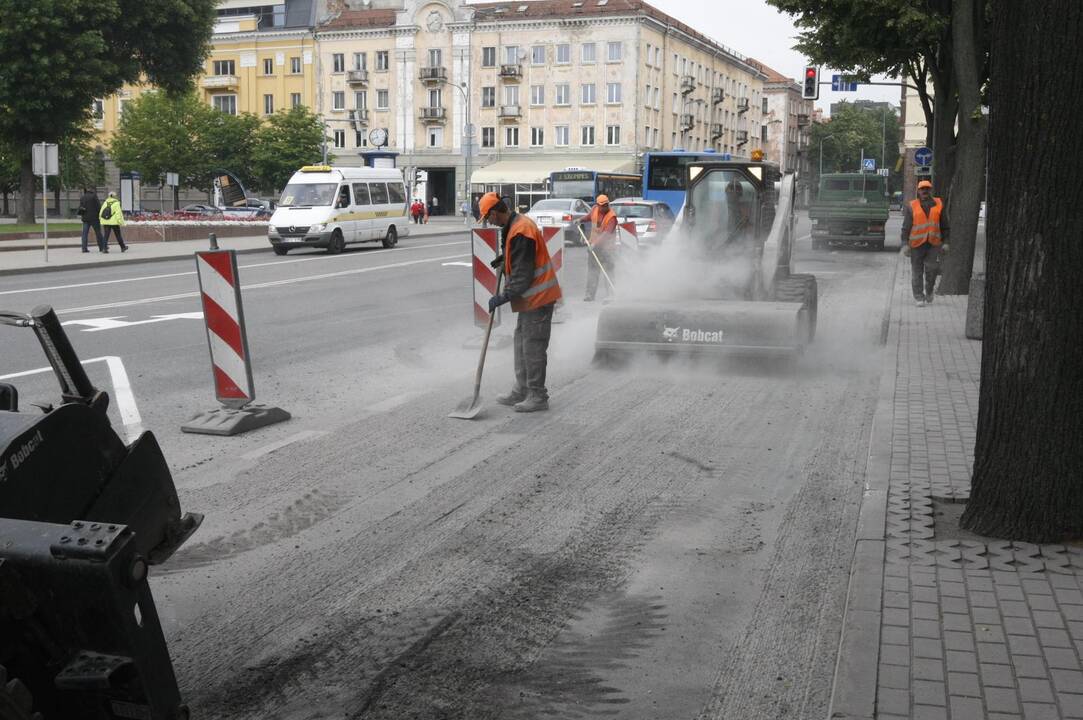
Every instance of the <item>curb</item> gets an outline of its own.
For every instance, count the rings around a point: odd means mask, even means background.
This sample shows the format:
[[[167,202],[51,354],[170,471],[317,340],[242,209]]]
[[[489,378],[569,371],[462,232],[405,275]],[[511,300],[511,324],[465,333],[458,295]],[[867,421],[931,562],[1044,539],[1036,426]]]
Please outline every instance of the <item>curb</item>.
[[[853,557],[829,708],[828,718],[836,720],[873,720],[875,716],[886,543],[886,520],[893,433],[894,398],[896,387],[899,335],[897,323],[892,322],[895,307],[894,298],[903,255],[898,255],[882,327],[886,351],[881,367],[876,408],[873,417],[863,496],[860,508]]]

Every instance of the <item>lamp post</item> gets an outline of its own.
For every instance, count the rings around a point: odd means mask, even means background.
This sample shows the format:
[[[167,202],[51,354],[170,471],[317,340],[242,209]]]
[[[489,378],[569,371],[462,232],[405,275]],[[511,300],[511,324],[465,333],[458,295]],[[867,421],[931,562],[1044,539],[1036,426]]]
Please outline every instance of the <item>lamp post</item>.
[[[474,145],[473,127],[470,121],[471,113],[471,106],[467,83],[463,82],[457,85],[451,84],[463,95],[465,106],[464,138],[466,142],[464,154],[464,192],[469,214],[472,210],[473,204],[471,195],[470,176],[471,155]]]

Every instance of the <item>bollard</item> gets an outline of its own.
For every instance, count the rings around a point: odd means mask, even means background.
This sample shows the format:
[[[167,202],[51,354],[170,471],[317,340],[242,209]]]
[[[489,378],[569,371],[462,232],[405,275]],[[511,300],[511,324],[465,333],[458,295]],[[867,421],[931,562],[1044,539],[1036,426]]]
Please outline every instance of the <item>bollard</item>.
[[[213,233],[209,233],[209,244],[211,250],[219,250],[219,247],[216,235],[216,233],[211,232]]]
[[[977,273],[970,280],[965,330],[965,335],[968,339],[983,340],[984,301],[985,289],[985,273]]]

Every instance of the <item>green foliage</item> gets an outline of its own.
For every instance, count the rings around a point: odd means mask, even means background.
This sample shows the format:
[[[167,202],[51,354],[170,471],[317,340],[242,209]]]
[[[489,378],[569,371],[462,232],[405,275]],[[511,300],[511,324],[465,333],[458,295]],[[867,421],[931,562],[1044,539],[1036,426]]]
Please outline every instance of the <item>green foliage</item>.
[[[878,167],[887,167],[893,171],[898,157],[899,128],[898,117],[893,108],[888,111],[885,119],[883,110],[869,109],[843,103],[827,122],[813,124],[810,147],[813,172],[818,174],[820,145],[823,140],[823,172],[857,172],[860,168],[860,160],[864,149],[864,157],[874,157]],[[881,150],[886,150],[886,156],[881,163]]]
[[[252,170],[253,156],[257,135],[261,122],[259,118],[250,114],[230,115],[205,105],[195,129],[194,145],[200,159],[199,165],[200,169],[193,179],[196,187],[209,187],[215,170],[222,169],[230,171],[240,179],[248,190],[257,183]]]
[[[266,192],[282,189],[291,176],[301,166],[318,162],[321,156],[321,147],[324,136],[324,129],[319,119],[305,107],[297,107],[286,111],[281,111],[270,117],[259,130],[252,160],[257,187]]]
[[[181,176],[181,185],[192,186],[197,178],[202,178],[206,169],[196,141],[194,130],[205,125],[203,117],[212,110],[191,91],[183,95],[171,96],[158,92],[149,92],[126,103],[117,132],[112,140],[110,155],[120,170],[140,172],[145,184],[150,185],[164,178],[166,172],[178,172]]]
[[[0,193],[8,194],[18,190],[20,179],[20,155],[13,143],[5,142],[0,138]]]
[[[61,142],[58,149],[60,170],[60,178],[50,178],[50,188],[59,179],[61,187],[80,189],[84,187],[99,187],[105,183],[105,171],[104,156],[101,150],[92,146],[90,133],[86,131],[73,135]]]

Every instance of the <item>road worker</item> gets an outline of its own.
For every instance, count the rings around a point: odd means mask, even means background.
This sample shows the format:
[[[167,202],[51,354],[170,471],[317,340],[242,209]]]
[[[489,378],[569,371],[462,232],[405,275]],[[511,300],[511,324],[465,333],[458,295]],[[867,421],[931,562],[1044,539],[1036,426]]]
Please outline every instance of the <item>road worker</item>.
[[[600,274],[599,261],[604,268],[610,280],[614,277],[616,255],[618,244],[617,234],[618,218],[614,211],[609,207],[609,197],[603,194],[597,197],[596,204],[588,216],[591,224],[591,233],[588,242],[595,256],[588,258],[587,288],[584,300],[591,303],[595,298]]]
[[[939,273],[942,255],[948,251],[949,226],[947,214],[943,212],[943,200],[933,196],[933,186],[930,180],[921,180],[917,186],[918,197],[904,207],[901,241],[906,252],[910,257],[912,273],[912,290],[916,305],[920,307],[932,303],[936,278]]]

